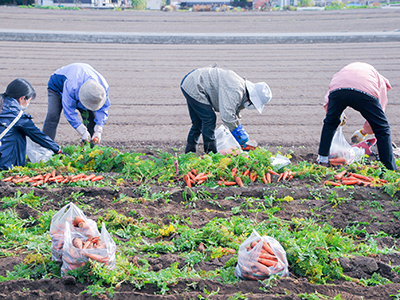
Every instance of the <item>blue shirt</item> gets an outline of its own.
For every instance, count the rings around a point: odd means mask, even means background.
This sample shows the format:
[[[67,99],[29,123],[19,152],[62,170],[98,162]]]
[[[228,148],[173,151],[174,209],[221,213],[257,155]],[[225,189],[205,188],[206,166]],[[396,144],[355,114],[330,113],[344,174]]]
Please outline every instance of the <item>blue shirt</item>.
[[[58,93],[61,97],[65,117],[74,129],[78,128],[82,123],[77,112],[77,108],[87,110],[81,103],[79,99],[79,91],[82,85],[89,80],[93,80],[102,85],[106,92],[106,101],[102,107],[95,112],[95,120],[96,125],[103,127],[108,117],[108,110],[110,106],[109,93],[109,86],[104,77],[91,66],[85,63],[73,63],[56,70],[48,82],[48,88]]]

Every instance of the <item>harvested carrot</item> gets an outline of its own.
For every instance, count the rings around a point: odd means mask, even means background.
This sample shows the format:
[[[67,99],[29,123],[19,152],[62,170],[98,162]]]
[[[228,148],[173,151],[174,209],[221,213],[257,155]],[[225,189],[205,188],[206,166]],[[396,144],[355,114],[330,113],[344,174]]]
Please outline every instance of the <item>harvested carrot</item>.
[[[38,186],[43,184],[45,182],[42,180],[40,180],[35,182],[31,185],[34,187]]]
[[[195,183],[198,185],[199,185],[205,182],[207,180],[203,179],[205,180],[200,180]]]
[[[237,182],[233,182],[225,181],[222,183],[226,186],[232,186],[237,184]]]
[[[190,179],[188,174],[187,173],[184,177],[184,181],[186,182],[187,187],[191,188],[192,186]]]
[[[235,176],[237,173],[237,167],[233,167],[235,168],[232,168],[232,177],[236,177]]]
[[[346,180],[342,179],[342,184],[347,185],[354,185],[358,183],[358,180],[354,180],[352,179],[350,180]]]
[[[11,176],[9,177],[8,177],[2,180],[4,182],[10,182],[14,177],[15,176]]]
[[[190,171],[186,174],[193,180],[195,179],[195,175]]]
[[[280,173],[277,181],[278,183],[283,177],[284,173]]]
[[[65,177],[62,182],[64,184],[68,182],[69,180],[69,176],[65,176]]]
[[[268,170],[271,175],[278,175],[280,174],[276,172],[271,169]]]
[[[288,171],[284,171],[282,178],[282,179],[284,182],[287,178],[289,174],[289,172]]]
[[[370,182],[374,179],[373,178],[358,174],[354,173],[353,172],[352,176],[359,179],[364,180],[368,182]]]
[[[255,241],[251,242],[250,246],[252,247],[250,248],[253,248],[257,245],[260,240]]]
[[[250,172],[250,171],[251,170],[247,169],[243,172],[243,176],[248,176]]]
[[[244,187],[244,186],[243,182],[241,178],[237,176],[235,179],[235,181],[239,186],[240,187]]]
[[[262,264],[268,267],[275,267],[277,265],[277,261],[273,261],[268,259],[259,258],[258,261]]]
[[[44,183],[48,183],[47,182],[51,176],[51,173],[48,173],[44,175],[44,181],[43,179]]]
[[[335,179],[337,180],[341,180],[343,178],[347,171],[345,170],[344,170],[339,173],[335,175],[334,176]]]
[[[191,172],[195,175],[197,175],[197,170],[193,168],[192,168]]]
[[[103,179],[103,176],[101,175],[99,175],[91,179],[92,183],[94,181],[98,181]]]
[[[194,180],[193,178],[194,181],[203,180],[207,179],[208,175],[203,173],[200,173],[196,176],[195,176]]]
[[[263,244],[262,248],[268,252],[270,254],[275,256],[275,255],[271,247],[268,243],[264,241]]]
[[[272,183],[272,178],[271,173],[267,173],[266,176],[267,181],[268,183]]]
[[[275,261],[278,261],[277,257],[273,255],[271,255],[267,253],[262,252],[261,254],[260,252],[259,258],[267,259]]]
[[[90,174],[92,175],[89,175],[82,179],[82,181],[89,181],[96,177],[96,175],[94,174]]]
[[[335,157],[337,158],[333,158],[329,159],[329,162],[333,165],[344,165],[345,163],[346,162],[344,157]]]
[[[249,173],[251,174],[249,175],[251,182],[252,182],[256,181],[257,177],[257,173],[254,171]]]
[[[268,183],[268,179],[267,181],[266,176],[265,174],[262,178],[263,183],[266,184]]]
[[[71,180],[79,179],[85,176],[85,174],[84,173],[80,173],[80,174],[73,176],[72,176]]]
[[[341,186],[341,183],[336,182],[328,180],[324,182],[324,185]]]
[[[56,171],[57,170],[53,169],[50,174],[51,174],[51,177],[56,177]]]

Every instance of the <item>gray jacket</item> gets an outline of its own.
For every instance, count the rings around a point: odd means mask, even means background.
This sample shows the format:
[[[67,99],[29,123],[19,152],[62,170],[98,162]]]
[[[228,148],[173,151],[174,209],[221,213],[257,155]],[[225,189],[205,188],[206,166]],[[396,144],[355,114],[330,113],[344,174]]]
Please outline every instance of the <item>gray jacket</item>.
[[[248,99],[245,84],[245,80],[234,72],[230,70],[223,69],[215,67],[198,68],[190,73],[183,82],[181,87],[187,94],[197,101],[204,104],[210,104],[216,112],[219,112],[221,119],[231,132],[240,125],[239,114],[244,107],[243,104]]]

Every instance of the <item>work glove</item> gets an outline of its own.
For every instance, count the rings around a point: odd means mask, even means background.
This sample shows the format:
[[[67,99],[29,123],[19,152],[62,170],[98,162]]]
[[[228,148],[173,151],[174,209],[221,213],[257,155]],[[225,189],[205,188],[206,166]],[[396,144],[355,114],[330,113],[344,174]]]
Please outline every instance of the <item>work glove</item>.
[[[249,136],[247,132],[245,130],[241,124],[231,132],[233,136],[234,136],[237,141],[241,146],[245,146],[246,144],[249,140]]]
[[[62,150],[61,151],[61,147],[57,153],[57,154],[66,155],[64,156],[69,156],[71,155],[67,153]]]
[[[76,129],[76,130],[80,135],[83,141],[87,141],[90,142],[90,135],[85,125],[83,124],[79,125]]]
[[[94,130],[95,131],[92,137],[92,139],[93,143],[97,144],[100,143],[101,139],[101,136],[103,128],[101,126],[95,125]]]
[[[360,143],[364,141],[367,135],[368,134],[362,134],[362,129],[355,131],[351,138],[351,142],[352,144],[356,144]]]

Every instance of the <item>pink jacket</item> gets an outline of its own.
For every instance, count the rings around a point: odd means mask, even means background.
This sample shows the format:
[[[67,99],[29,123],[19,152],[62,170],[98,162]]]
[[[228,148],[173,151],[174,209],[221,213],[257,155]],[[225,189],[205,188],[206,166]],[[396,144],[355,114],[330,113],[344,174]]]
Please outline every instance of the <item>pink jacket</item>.
[[[329,89],[325,97],[324,109],[327,111],[329,99],[328,97],[331,92],[339,88],[353,88],[367,93],[378,99],[384,112],[388,103],[387,93],[391,88],[390,81],[380,74],[378,72],[374,67],[366,63],[358,62],[354,62],[346,66],[334,75],[330,84]],[[372,134],[373,132],[368,122],[366,121],[363,129],[365,133]]]

